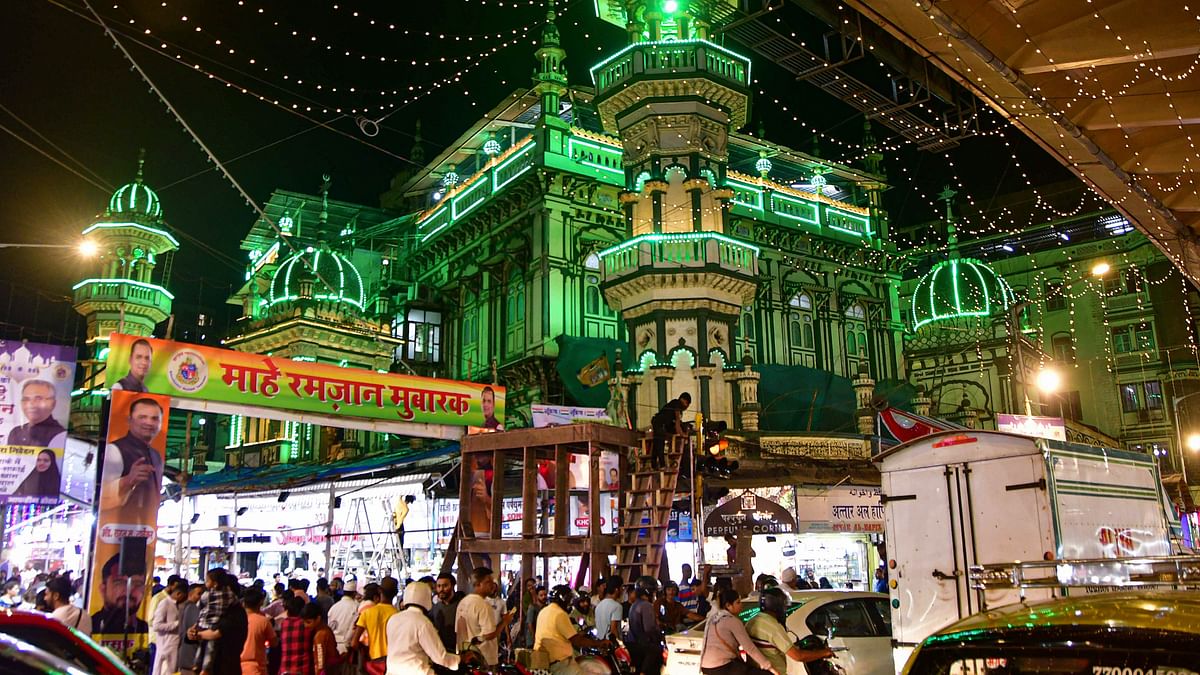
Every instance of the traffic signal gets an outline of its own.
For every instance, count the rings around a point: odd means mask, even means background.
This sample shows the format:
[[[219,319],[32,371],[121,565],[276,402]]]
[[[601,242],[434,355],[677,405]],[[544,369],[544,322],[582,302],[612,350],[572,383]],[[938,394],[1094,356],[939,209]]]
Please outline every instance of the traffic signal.
[[[739,462],[724,457],[724,453],[728,448],[728,441],[724,436],[728,426],[725,421],[714,421],[703,425],[702,449],[696,460],[697,471],[702,475],[717,478],[729,478],[739,469]]]

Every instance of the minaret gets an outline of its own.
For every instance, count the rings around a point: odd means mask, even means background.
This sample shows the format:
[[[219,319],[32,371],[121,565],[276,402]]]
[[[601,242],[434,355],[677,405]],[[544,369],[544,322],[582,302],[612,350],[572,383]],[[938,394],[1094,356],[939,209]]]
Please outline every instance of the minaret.
[[[160,260],[178,248],[178,242],[169,232],[157,194],[144,183],[145,151],[139,153],[135,179],[114,192],[104,213],[93,220],[81,235],[97,250],[97,259],[91,274],[73,287],[74,309],[86,318],[88,352],[84,362],[84,390],[102,387],[103,363],[110,335],[115,332],[150,337],[157,325],[167,319],[171,312],[173,296],[165,287],[165,273],[158,269]],[[98,418],[90,419],[86,412],[92,408],[85,397],[78,411],[73,412],[73,427],[85,434],[98,429]]]
[[[641,374],[631,379],[631,410],[642,427],[659,406],[684,391],[692,395],[694,410],[739,427],[741,402],[756,406],[757,396],[747,396],[737,384],[739,354],[735,348],[739,314],[753,299],[757,283],[758,247],[731,237],[727,205],[734,192],[725,186],[729,131],[745,126],[750,108],[750,60],[703,38],[703,31],[708,24],[704,3],[664,2],[660,0],[630,0],[624,7],[630,44],[592,69],[598,93],[594,100],[605,130],[621,137],[626,187],[620,196],[625,218],[627,240],[602,252],[605,296],[609,304],[620,312],[631,336],[632,364]]]
[[[546,23],[543,29],[540,46],[535,55],[539,65],[534,74],[535,91],[539,94],[541,105],[542,121],[548,124],[566,126],[559,117],[561,98],[568,92],[568,81],[566,68],[562,65],[567,53],[562,47],[559,31],[555,22],[556,14],[554,7],[554,0],[548,0],[547,4]]]
[[[863,161],[865,169],[880,180],[872,180],[864,183],[863,187],[867,193],[871,222],[876,224],[877,231],[879,235],[879,241],[886,242],[888,234],[888,216],[882,205],[882,195],[887,186],[885,182],[886,176],[883,160],[884,157],[873,134],[871,123],[869,119],[864,119],[863,126],[863,146],[868,152]]]

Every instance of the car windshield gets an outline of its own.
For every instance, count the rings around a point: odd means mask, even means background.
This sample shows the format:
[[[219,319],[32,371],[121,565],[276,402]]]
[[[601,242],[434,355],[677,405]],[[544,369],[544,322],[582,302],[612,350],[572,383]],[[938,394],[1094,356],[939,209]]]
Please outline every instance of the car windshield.
[[[744,610],[739,614],[739,618],[744,622],[748,621],[759,614],[761,610],[759,607],[755,606]],[[785,614],[789,616],[796,611],[809,602],[812,598],[806,598],[799,601],[795,601],[786,609]]]
[[[1170,675],[1200,675],[1200,638],[1194,634],[1162,630],[1141,630],[1087,626],[1066,626],[1062,627],[1042,627],[1031,630],[984,630],[968,631],[930,638],[914,658],[908,671],[910,675]]]

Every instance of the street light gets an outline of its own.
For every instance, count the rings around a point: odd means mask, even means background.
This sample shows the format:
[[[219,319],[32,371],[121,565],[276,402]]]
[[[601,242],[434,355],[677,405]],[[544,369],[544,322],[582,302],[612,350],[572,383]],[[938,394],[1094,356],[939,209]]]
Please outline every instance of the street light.
[[[87,258],[95,256],[98,252],[98,247],[94,241],[84,239],[76,243],[0,243],[0,249],[13,248],[65,248],[74,249],[81,256]]]
[[[1044,368],[1036,374],[1036,385],[1040,392],[1047,394],[1051,394],[1057,392],[1061,385],[1061,375],[1055,370],[1051,368]]]
[[[1186,440],[1186,447],[1193,452],[1200,451],[1200,434],[1194,433],[1188,436]]]
[[[1100,261],[1093,266],[1091,272],[1093,276],[1102,277],[1110,271],[1111,267],[1106,261]]]

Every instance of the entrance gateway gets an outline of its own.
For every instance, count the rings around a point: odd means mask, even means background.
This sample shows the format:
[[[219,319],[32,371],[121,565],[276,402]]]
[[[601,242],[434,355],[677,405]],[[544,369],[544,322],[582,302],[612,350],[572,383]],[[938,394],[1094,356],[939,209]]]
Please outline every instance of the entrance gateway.
[[[149,584],[157,536],[158,494],[165,467],[167,429],[172,409],[243,416],[443,440],[460,440],[469,428],[503,429],[505,406],[505,388],[483,384],[377,372],[123,334],[111,334],[106,363],[106,387],[112,391],[111,408],[100,456],[92,570],[88,584],[88,606],[99,641],[122,650],[145,643]]]

